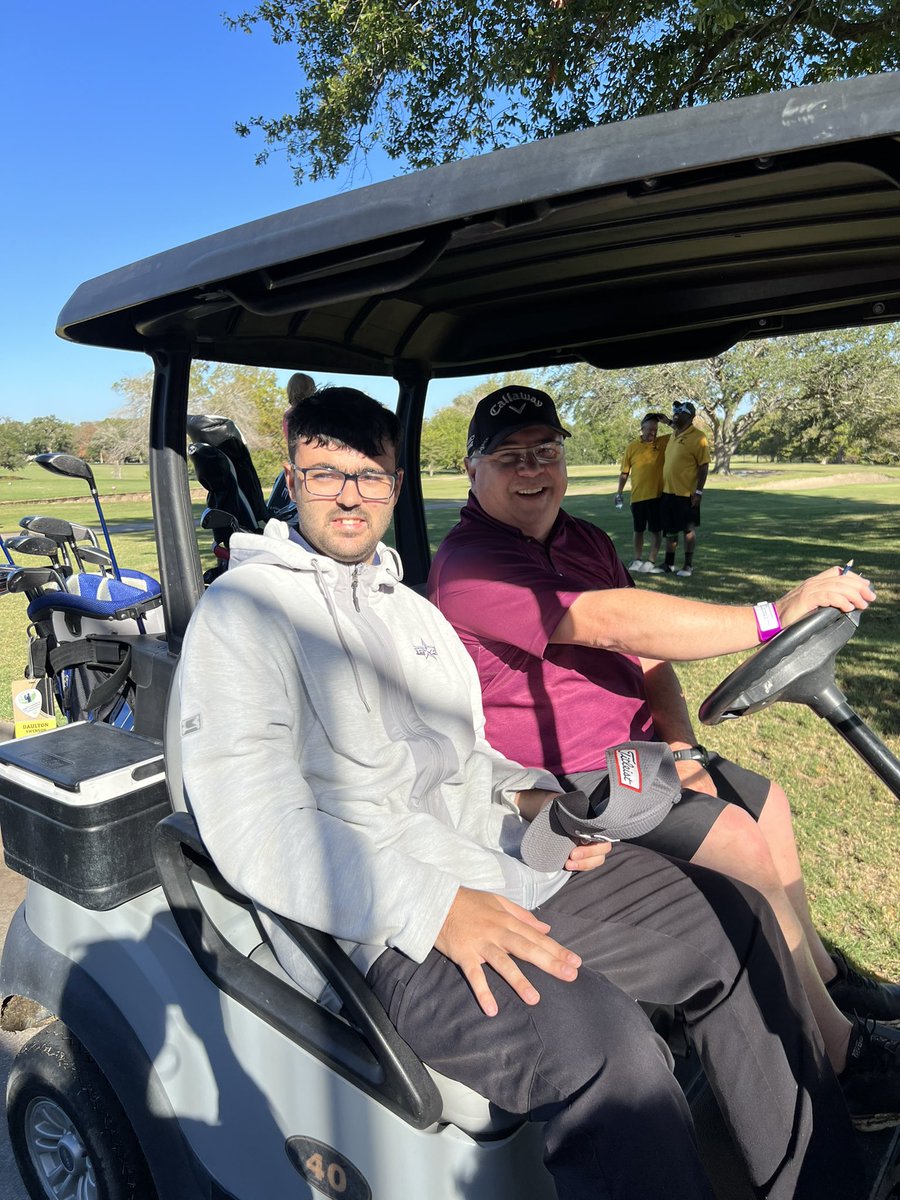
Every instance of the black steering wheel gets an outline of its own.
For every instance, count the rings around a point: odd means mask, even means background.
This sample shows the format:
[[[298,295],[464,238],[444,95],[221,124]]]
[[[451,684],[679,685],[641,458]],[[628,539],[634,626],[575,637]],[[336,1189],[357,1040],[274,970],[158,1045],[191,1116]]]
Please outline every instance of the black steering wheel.
[[[770,640],[722,681],[700,705],[699,716],[702,724],[711,725],[759,711],[773,703],[783,701],[807,704],[818,710],[817,699],[827,692],[834,692],[834,664],[836,655],[854,633],[859,624],[860,610],[845,613],[836,608],[828,607],[814,611]]]

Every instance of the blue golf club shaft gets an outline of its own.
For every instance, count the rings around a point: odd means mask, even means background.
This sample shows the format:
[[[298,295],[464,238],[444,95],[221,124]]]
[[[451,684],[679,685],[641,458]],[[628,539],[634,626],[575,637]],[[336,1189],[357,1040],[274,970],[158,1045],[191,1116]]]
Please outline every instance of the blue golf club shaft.
[[[105,519],[103,515],[98,492],[96,487],[89,487],[94,501],[102,531],[110,557],[110,562],[114,576],[117,581],[121,582],[121,575],[113,549],[111,540]]]

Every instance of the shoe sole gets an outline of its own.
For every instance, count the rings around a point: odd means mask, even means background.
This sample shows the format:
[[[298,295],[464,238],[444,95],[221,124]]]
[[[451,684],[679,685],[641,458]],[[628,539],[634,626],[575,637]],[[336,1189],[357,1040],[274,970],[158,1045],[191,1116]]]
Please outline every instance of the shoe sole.
[[[900,1113],[884,1113],[882,1114],[872,1114],[856,1116],[851,1116],[852,1125],[859,1132],[874,1132],[900,1126]]]

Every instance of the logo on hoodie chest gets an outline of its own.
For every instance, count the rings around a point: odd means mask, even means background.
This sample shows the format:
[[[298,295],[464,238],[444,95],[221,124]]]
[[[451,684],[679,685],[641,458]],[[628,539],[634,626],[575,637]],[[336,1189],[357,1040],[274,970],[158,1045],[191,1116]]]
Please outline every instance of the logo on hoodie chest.
[[[419,643],[414,646],[416,655],[426,659],[437,658],[437,652],[436,647],[425,643],[424,638],[420,638]]]

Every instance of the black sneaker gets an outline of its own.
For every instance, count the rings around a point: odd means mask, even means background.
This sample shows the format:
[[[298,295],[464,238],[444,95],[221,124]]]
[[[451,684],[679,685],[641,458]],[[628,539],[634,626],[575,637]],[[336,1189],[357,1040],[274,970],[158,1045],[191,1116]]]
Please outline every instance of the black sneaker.
[[[838,1077],[854,1127],[862,1131],[870,1132],[900,1125],[900,1040],[888,1033],[882,1033],[874,1021],[854,1018],[848,1049],[847,1065]]]
[[[866,976],[850,965],[840,951],[834,951],[831,955],[839,974],[825,986],[836,1006],[845,1014],[872,1018],[880,1024],[900,1029],[900,985],[878,981]]]

